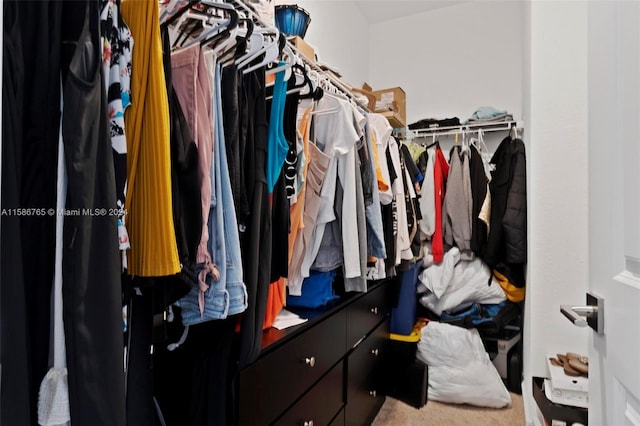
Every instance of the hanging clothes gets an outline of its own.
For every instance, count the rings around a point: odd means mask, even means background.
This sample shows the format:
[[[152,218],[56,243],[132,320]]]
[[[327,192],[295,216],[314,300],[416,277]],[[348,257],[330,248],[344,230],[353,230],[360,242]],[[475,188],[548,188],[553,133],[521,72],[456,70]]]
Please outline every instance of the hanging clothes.
[[[205,293],[208,289],[207,276],[219,278],[219,268],[213,262],[209,244],[210,237],[208,224],[210,219],[210,214],[213,184],[210,176],[213,156],[213,137],[214,127],[212,107],[212,91],[208,69],[203,50],[197,44],[171,53],[172,84],[183,111],[187,111],[185,117],[194,138],[198,154],[198,167],[201,178],[200,196],[201,214],[201,231],[196,255],[197,269],[197,302],[200,315],[205,311]]]
[[[435,150],[434,171],[435,222],[434,232],[432,239],[432,251],[435,264],[442,262],[444,253],[443,238],[443,222],[442,208],[446,193],[446,185],[449,172],[449,165],[441,149],[437,146]]]
[[[487,223],[481,218],[481,211],[487,197],[489,180],[486,174],[482,156],[476,147],[472,145],[470,151],[470,157],[469,164],[471,184],[472,206],[472,216],[471,249],[476,255],[480,255],[485,249],[488,231]]]
[[[428,148],[420,157],[420,162],[425,164],[424,178],[421,186],[420,207],[422,219],[419,224],[421,233],[423,237],[422,240],[431,240],[435,231],[435,221],[436,217],[435,204],[435,165],[436,153],[435,148]]]
[[[241,108],[247,108],[247,130],[245,156],[243,163],[243,172],[246,184],[245,191],[251,213],[245,226],[240,231],[244,279],[247,287],[248,305],[252,307],[241,316],[240,345],[238,357],[238,367],[242,368],[255,361],[261,351],[262,327],[266,310],[271,267],[271,244],[272,234],[270,209],[266,175],[267,127],[265,77],[264,69],[260,68],[244,76],[244,97],[246,101]]]
[[[387,256],[386,248],[384,242],[384,235],[382,219],[382,214],[380,198],[380,191],[378,186],[379,182],[377,179],[377,172],[376,172],[371,191],[372,196],[371,203],[366,205],[367,235],[367,254],[378,259],[385,259]],[[369,123],[369,119],[367,114],[367,120],[364,133],[365,141],[369,153],[372,153],[368,157],[369,163],[369,167],[372,171],[377,169],[376,155],[374,155],[374,148],[372,134]]]
[[[46,372],[48,353],[49,333],[47,317],[28,317],[27,304],[33,304],[34,298],[27,299],[27,289],[23,261],[23,246],[21,227],[21,217],[14,215],[3,215],[0,221],[0,256],[2,260],[0,276],[0,358],[2,365],[0,380],[5,391],[0,392],[0,417],[5,424],[30,425],[36,412],[37,397],[35,382],[42,379]],[[22,191],[23,147],[25,140],[22,121],[28,116],[25,108],[29,100],[25,95],[25,79],[34,69],[25,69],[23,55],[31,53],[27,50],[23,51],[21,22],[29,22],[21,19],[20,13],[25,13],[25,8],[37,5],[33,2],[21,2],[9,0],[4,2],[3,31],[2,112],[2,150],[0,158],[2,165],[1,205],[3,209],[20,209],[20,195]],[[47,294],[43,292],[44,307],[49,308]],[[39,288],[48,288],[49,281],[39,282]],[[39,267],[35,272],[36,277],[43,272]],[[43,339],[31,338],[37,332]],[[29,346],[41,351],[28,351]],[[34,327],[34,323],[41,323],[43,327]],[[48,9],[41,7],[41,12]]]
[[[517,139],[513,140],[509,135],[501,143],[491,159],[491,163],[496,165],[496,169],[492,174],[490,185],[491,195],[491,221],[486,251],[483,256],[484,260],[492,267],[500,266],[500,272],[512,283],[520,287],[524,287],[524,265],[526,261],[527,234],[526,215],[526,162],[524,141]]]
[[[125,111],[125,122],[127,130],[127,188],[126,201],[127,225],[131,246],[128,257],[128,274],[143,276],[165,276],[177,274],[180,270],[172,212],[170,141],[168,101],[162,61],[162,53],[157,2],[153,0],[122,0],[122,17],[128,24],[136,44],[132,59],[132,98],[135,102]]]
[[[461,259],[472,260],[474,256],[471,250],[472,226],[472,215],[473,203],[471,191],[471,183],[469,163],[470,152],[468,147],[454,146],[450,152],[450,167],[447,179],[446,192],[442,210],[444,229],[443,233],[445,243],[450,247],[455,244],[460,249]]]
[[[127,170],[127,161],[126,157],[127,149],[124,112],[131,103],[131,92],[132,52],[134,42],[129,29],[120,15],[120,0],[107,0],[102,2],[101,21],[102,60],[105,89],[107,93],[110,132],[116,181],[116,187],[117,203],[115,207],[118,214],[119,247],[122,252],[131,248],[126,227],[125,202]],[[123,266],[126,270],[126,256],[123,256]]]
[[[62,134],[68,179],[66,208],[107,212],[96,215],[72,215],[65,218],[64,229],[63,273],[64,322],[71,417],[74,425],[102,425],[125,424],[125,409],[120,274],[120,258],[117,237],[117,217],[107,213],[116,203],[115,174],[107,119],[106,100],[100,60],[99,15],[95,1],[65,3],[63,14],[69,21],[63,28],[62,39],[77,40],[77,43],[63,45],[62,60],[64,95]]]

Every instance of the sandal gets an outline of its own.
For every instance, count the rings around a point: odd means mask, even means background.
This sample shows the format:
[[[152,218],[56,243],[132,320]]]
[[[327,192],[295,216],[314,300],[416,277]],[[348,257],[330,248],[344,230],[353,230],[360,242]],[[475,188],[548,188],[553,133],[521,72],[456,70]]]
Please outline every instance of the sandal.
[[[568,364],[571,368],[588,377],[588,364],[584,363],[581,359],[568,359]]]

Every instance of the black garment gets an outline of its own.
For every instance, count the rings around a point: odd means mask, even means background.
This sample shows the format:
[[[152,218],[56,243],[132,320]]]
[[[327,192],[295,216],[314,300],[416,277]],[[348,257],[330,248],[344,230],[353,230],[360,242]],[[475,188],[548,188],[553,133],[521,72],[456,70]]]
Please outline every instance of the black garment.
[[[243,188],[245,183],[242,168],[245,147],[246,131],[242,126],[247,117],[243,117],[241,102],[243,95],[243,84],[242,71],[238,70],[237,66],[232,64],[224,68],[222,72],[221,87],[222,91],[221,95],[222,103],[224,134],[230,180],[234,204],[239,224],[244,224],[249,213],[249,207],[245,192]]]
[[[31,384],[35,382],[30,376],[29,362],[31,354],[28,348],[27,319],[25,303],[25,285],[24,280],[20,220],[20,216],[1,214],[0,219],[0,257],[1,261],[0,276],[0,359],[2,363],[1,380],[3,390],[0,394],[0,422],[9,425],[29,425],[35,422],[32,396],[38,394]],[[2,118],[2,174],[1,197],[2,209],[8,211],[19,208],[22,160],[22,121],[24,94],[24,70],[22,60],[22,46],[18,15],[19,9],[17,1],[3,1],[4,13],[3,33]]]
[[[299,92],[286,95],[283,125],[284,135],[289,147],[283,168],[285,180],[285,185],[287,198],[291,198],[295,195],[296,189],[297,162],[298,158],[297,147],[297,113],[299,101]],[[293,89],[295,85],[295,78],[289,78],[287,86],[288,89]]]
[[[245,88],[248,107],[247,142],[245,153],[244,169],[247,199],[250,200],[250,214],[246,229],[241,229],[240,237],[245,284],[247,288],[249,309],[242,315],[240,335],[239,369],[255,361],[261,350],[262,330],[266,310],[268,291],[270,283],[272,231],[269,198],[265,175],[267,140],[267,121],[264,78],[264,69],[260,69],[245,76]]]
[[[418,159],[418,165],[417,163],[418,168],[423,176],[423,179],[426,178],[426,170],[429,158],[429,154],[427,149],[425,151],[421,153]]]
[[[471,182],[472,204],[472,219],[471,250],[475,253],[479,255],[484,251],[487,240],[487,226],[479,217],[482,206],[486,197],[487,189],[487,178],[485,172],[483,161],[481,155],[476,148],[472,146],[470,150],[471,152],[469,165]]]
[[[410,176],[413,184],[419,182],[418,178],[421,173],[418,167],[413,159],[409,150],[405,144],[400,144],[401,157],[403,160],[406,168]]]
[[[490,182],[491,200],[491,212],[490,229],[487,243],[487,247],[483,256],[485,261],[492,267],[502,263],[515,270],[520,270],[522,265],[526,262],[526,248],[527,244],[526,225],[526,211],[527,207],[526,192],[526,168],[525,147],[523,141],[519,139],[513,140],[507,136],[501,143],[491,159],[491,163],[497,165]],[[513,277],[508,276],[511,282],[521,282],[517,278],[513,281]]]
[[[365,124],[365,128],[364,130],[365,134],[361,135],[358,151],[362,181],[362,185],[365,207],[371,205],[373,201],[373,195],[374,185],[377,185],[377,179],[371,159],[372,154],[369,150],[368,137],[369,129],[368,124]]]
[[[22,53],[21,58],[24,81],[22,126],[23,130],[21,146],[22,154],[19,208],[55,208],[60,117],[60,29],[72,20],[62,14],[62,1],[18,1],[18,27],[21,31]],[[48,363],[50,324],[50,301],[54,272],[55,250],[55,215],[40,216],[24,216],[20,218],[24,285],[28,340],[27,347],[30,369],[30,395],[31,413],[37,413],[38,390],[42,379],[48,370]]]
[[[395,195],[391,204],[382,206],[383,220],[383,225],[385,244],[387,255],[385,262],[388,277],[392,277],[396,276],[395,261],[398,249],[396,245],[398,229],[398,219],[397,202],[405,202],[402,200],[396,200]],[[390,177],[389,180],[389,186],[391,187],[394,181],[398,178],[391,158],[390,151],[387,149],[385,154]]]
[[[154,378],[152,368],[152,357],[150,349],[152,344],[153,322],[153,278],[142,277],[130,281],[130,277],[125,277],[125,284],[128,303],[127,373],[126,378],[127,385],[126,400],[126,415],[127,425],[145,426],[153,426],[155,422],[155,409],[153,399]],[[132,288],[132,282],[136,283],[137,289]]]
[[[125,409],[120,274],[120,253],[118,247],[116,216],[85,214],[65,217],[63,260],[63,308],[67,361],[70,409],[73,425],[125,425]],[[107,121],[106,96],[102,74],[98,3],[93,1],[64,2],[62,40],[78,42],[63,44],[61,60],[64,79],[64,102],[62,130],[68,181],[66,209],[109,209],[116,204],[114,168]]]
[[[408,125],[409,129],[413,130],[422,129],[427,129],[432,126],[437,127],[443,127],[458,126],[461,124],[458,117],[452,117],[454,118],[437,119],[431,118],[423,119]]]

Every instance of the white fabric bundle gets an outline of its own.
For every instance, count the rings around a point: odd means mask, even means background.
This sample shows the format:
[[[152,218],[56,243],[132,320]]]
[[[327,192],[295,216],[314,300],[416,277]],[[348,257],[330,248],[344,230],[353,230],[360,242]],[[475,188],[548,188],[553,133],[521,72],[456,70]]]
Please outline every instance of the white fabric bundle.
[[[510,406],[511,402],[511,397],[500,376],[485,350],[481,339],[476,329],[466,329],[446,324],[431,321],[422,331],[421,339],[418,344],[417,358],[429,366],[428,400],[462,404],[464,403],[482,407],[499,408]]]
[[[490,269],[478,258],[471,261],[461,260],[458,247],[452,247],[444,256],[443,262],[437,265],[433,265],[422,272],[419,277],[420,284],[416,287],[419,294],[426,293],[420,299],[421,304],[439,316],[445,311],[459,310],[474,303],[495,304],[503,302],[506,297],[500,285],[493,280]]]

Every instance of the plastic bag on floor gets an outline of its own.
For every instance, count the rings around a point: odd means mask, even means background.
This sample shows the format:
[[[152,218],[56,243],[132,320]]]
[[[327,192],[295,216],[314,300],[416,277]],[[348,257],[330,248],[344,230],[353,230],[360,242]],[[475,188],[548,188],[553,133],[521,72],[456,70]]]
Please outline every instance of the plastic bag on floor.
[[[465,329],[447,324],[431,322],[422,330],[422,337],[418,344],[417,358],[429,365],[428,400],[460,404],[464,403],[482,407],[501,408],[511,405],[511,397],[495,367],[492,363],[484,347],[481,339],[476,329]]]

